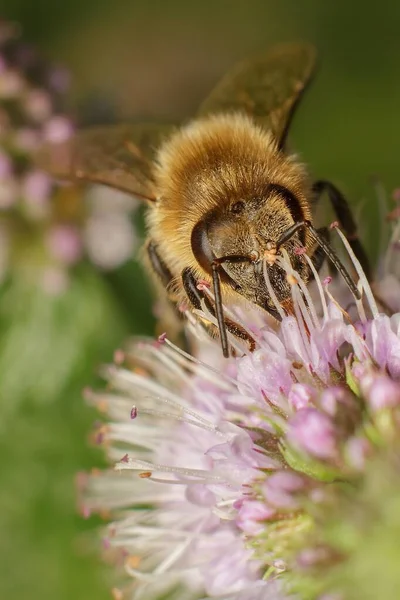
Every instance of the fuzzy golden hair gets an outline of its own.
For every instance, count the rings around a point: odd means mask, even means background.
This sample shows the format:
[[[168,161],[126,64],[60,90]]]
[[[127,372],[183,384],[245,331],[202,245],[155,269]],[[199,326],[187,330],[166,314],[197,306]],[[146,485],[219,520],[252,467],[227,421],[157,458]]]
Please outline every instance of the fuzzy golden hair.
[[[176,277],[189,266],[199,278],[209,279],[209,275],[201,268],[191,248],[191,236],[194,226],[211,210],[235,203],[238,199],[246,201],[251,198],[263,195],[269,182],[285,186],[298,200],[304,219],[311,219],[311,212],[309,204],[310,184],[305,168],[292,156],[288,156],[278,150],[276,141],[270,132],[264,130],[245,114],[231,114],[214,116],[192,122],[178,131],[160,147],[156,159],[155,176],[157,201],[153,209],[148,211],[148,222],[150,234],[160,250],[160,254]],[[268,202],[268,214],[277,216],[288,213],[284,198],[272,195]],[[279,229],[283,230],[295,222],[289,216]]]

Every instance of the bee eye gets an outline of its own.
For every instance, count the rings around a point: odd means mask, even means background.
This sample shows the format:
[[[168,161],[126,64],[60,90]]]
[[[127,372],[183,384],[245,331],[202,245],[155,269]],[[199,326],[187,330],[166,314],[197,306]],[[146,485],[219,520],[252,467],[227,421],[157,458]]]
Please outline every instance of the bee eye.
[[[236,201],[231,207],[231,212],[234,214],[239,214],[244,211],[245,205],[244,201]]]

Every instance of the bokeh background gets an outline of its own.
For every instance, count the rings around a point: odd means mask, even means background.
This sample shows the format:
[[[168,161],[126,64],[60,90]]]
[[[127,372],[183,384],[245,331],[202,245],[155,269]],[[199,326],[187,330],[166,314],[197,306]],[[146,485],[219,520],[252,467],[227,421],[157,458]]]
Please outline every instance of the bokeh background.
[[[71,80],[66,98],[69,109],[77,125],[137,118],[184,119],[194,113],[200,100],[234,61],[276,42],[304,39],[314,42],[320,54],[320,71],[296,118],[290,141],[317,177],[330,178],[346,191],[357,212],[371,257],[377,254],[378,210],[376,183],[387,199],[400,181],[400,3],[389,0],[322,1],[318,0],[118,0],[71,0],[62,3],[51,0],[0,0],[0,14],[22,25],[24,39],[35,44],[43,55],[68,69]],[[0,598],[23,600],[102,600],[110,597],[110,572],[98,561],[95,518],[82,519],[77,510],[74,483],[77,472],[101,464],[101,454],[87,444],[93,415],[81,399],[81,389],[96,382],[96,366],[111,359],[114,351],[129,334],[151,333],[154,327],[149,289],[135,255],[114,269],[101,269],[85,257],[70,270],[68,285],[59,294],[50,294],[14,268],[0,288]],[[135,209],[131,217],[139,238],[142,234],[142,214]]]

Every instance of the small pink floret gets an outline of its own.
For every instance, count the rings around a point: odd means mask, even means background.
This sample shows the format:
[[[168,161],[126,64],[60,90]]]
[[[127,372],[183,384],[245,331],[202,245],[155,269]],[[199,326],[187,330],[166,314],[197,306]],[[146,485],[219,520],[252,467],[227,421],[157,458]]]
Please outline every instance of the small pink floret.
[[[320,459],[330,459],[335,457],[337,453],[337,443],[335,426],[329,417],[321,412],[313,408],[306,408],[297,412],[289,422],[287,437],[288,441],[300,450]]]

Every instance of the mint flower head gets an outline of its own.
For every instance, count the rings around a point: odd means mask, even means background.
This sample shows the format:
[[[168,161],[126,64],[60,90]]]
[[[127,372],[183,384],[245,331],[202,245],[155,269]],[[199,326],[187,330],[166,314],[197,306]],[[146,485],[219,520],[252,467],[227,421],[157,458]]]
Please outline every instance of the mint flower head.
[[[63,291],[68,284],[70,269],[85,258],[101,269],[114,269],[131,257],[137,242],[131,218],[132,210],[136,207],[135,200],[117,191],[104,190],[103,186],[92,186],[87,193],[82,189],[55,182],[36,166],[35,155],[43,143],[59,143],[69,138],[74,132],[73,120],[66,111],[66,97],[69,86],[69,74],[64,68],[46,63],[35,48],[25,42],[17,25],[0,20],[0,283],[12,273],[16,273],[33,282],[52,295]]]
[[[364,547],[363,536],[379,524],[375,520],[389,496],[400,500],[400,479],[396,471],[400,404],[400,289],[397,254],[400,226],[394,222],[393,235],[379,276],[372,289],[342,232],[335,228],[355,273],[362,299],[356,301],[343,290],[338,280],[315,274],[315,281],[308,290],[293,270],[285,253],[278,259],[291,283],[294,315],[286,315],[276,301],[283,322],[276,326],[257,312],[231,309],[231,316],[257,340],[254,353],[237,346],[237,358],[223,360],[218,343],[199,336],[194,358],[176,347],[163,334],[156,343],[148,340],[134,341],[124,353],[118,351],[115,364],[102,371],[109,385],[102,391],[86,390],[86,398],[106,416],[95,431],[95,440],[104,446],[115,468],[102,472],[96,471],[80,480],[82,511],[86,515],[96,511],[113,515],[104,538],[105,551],[118,559],[132,580],[124,589],[115,588],[114,597],[150,600],[154,598],[240,600],[358,598],[354,593],[364,573],[363,587],[368,591],[368,568],[361,570],[366,555],[372,564],[379,546]],[[389,579],[388,588],[398,580],[397,569],[385,568],[380,560],[381,576]],[[371,483],[385,472],[389,480],[380,493]],[[390,518],[386,515],[385,531],[390,537]],[[212,297],[212,292],[200,282],[202,289]],[[353,579],[349,565],[357,565]],[[302,259],[311,262],[301,248]],[[269,286],[267,266],[263,272]]]

